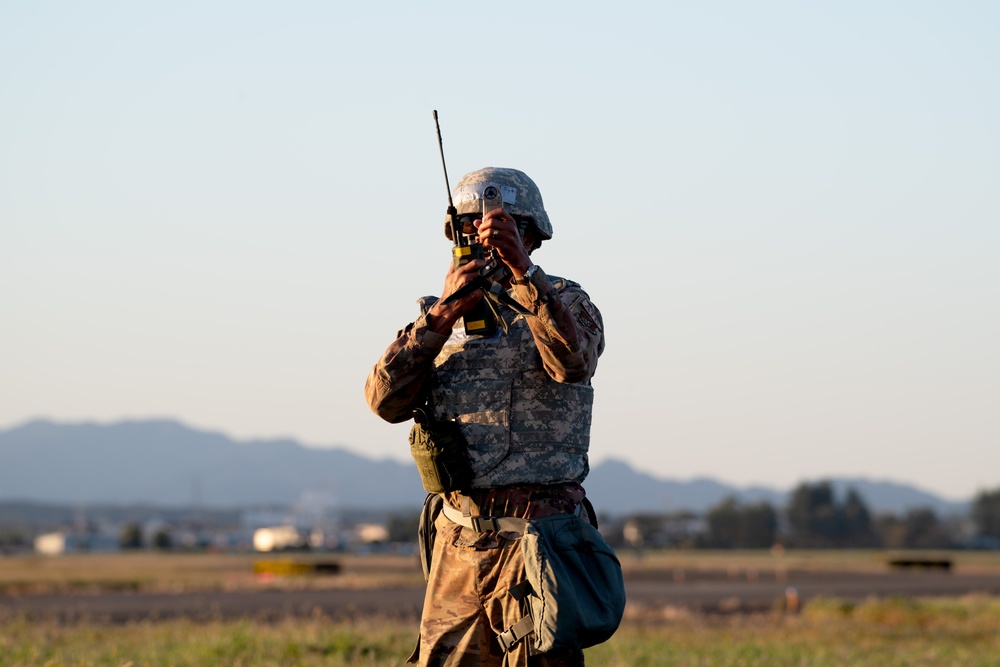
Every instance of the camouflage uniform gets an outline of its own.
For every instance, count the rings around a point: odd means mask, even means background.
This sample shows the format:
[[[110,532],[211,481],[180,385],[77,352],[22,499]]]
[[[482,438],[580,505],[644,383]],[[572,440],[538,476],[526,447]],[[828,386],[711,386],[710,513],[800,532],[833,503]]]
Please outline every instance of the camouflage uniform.
[[[418,646],[409,661],[423,665],[447,665],[478,666],[523,665],[561,667],[575,667],[584,665],[583,650],[563,650],[531,655],[531,634],[506,654],[502,652],[496,637],[526,615],[527,611],[510,596],[507,589],[525,580],[523,557],[517,533],[480,533],[452,522],[440,513],[435,522],[436,536]],[[470,492],[471,514],[479,516],[510,516],[529,518],[573,512],[586,493],[578,483],[550,486],[519,486]],[[462,508],[464,499],[457,493],[448,493],[445,500],[451,507]]]
[[[530,285],[513,285],[512,295],[537,317],[514,318],[513,323],[524,322],[530,329],[542,368],[553,381],[564,383],[588,383],[595,373],[599,356],[604,349],[603,319],[579,284],[557,279],[553,283],[540,269]],[[370,373],[365,386],[366,400],[373,411],[389,423],[399,423],[412,419],[412,410],[423,403],[424,383],[431,378],[433,362],[450,339],[427,329],[426,312],[435,299],[426,297],[420,300],[422,312],[416,320],[400,332]]]
[[[425,316],[435,299],[421,298],[421,315],[401,332],[372,370],[366,382],[366,399],[374,412],[390,423],[406,422],[430,394],[436,417],[456,420],[469,444],[469,456],[476,477],[466,497],[454,492],[445,494],[445,503],[476,516],[508,516],[531,518],[575,511],[586,495],[580,484],[586,476],[592,391],[590,384],[605,343],[601,316],[579,284],[548,276],[538,269],[527,284],[515,284],[509,293],[535,316],[526,318],[504,309],[510,333],[499,332],[492,338],[465,339],[460,320],[450,338],[429,330]],[[583,665],[583,651],[573,650],[531,655],[531,634],[505,655],[496,638],[527,613],[506,590],[525,578],[518,533],[478,532],[452,522],[441,513],[434,523],[436,534],[418,647],[410,661],[425,665]]]

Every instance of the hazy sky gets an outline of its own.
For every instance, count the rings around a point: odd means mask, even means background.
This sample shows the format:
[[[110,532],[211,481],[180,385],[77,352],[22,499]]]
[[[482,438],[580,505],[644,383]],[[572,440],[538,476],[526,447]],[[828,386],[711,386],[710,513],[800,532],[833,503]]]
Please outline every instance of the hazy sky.
[[[592,460],[620,457],[660,477],[713,476],[729,483],[786,486],[831,474],[907,481],[956,499],[1000,484],[1000,21],[995,2],[581,2],[433,3],[434,9],[412,2],[39,2],[0,2],[0,429],[37,417],[79,421],[167,417],[241,438],[291,436],[314,446],[340,445],[376,457],[408,458],[407,425],[388,426],[370,413],[363,399],[364,377],[397,330],[415,317],[417,296],[439,293],[451,252],[441,230],[446,198],[431,111],[439,110],[452,185],[463,173],[487,165],[518,167],[539,183],[556,235],[534,257],[547,272],[581,282],[605,316],[608,346],[597,373]]]

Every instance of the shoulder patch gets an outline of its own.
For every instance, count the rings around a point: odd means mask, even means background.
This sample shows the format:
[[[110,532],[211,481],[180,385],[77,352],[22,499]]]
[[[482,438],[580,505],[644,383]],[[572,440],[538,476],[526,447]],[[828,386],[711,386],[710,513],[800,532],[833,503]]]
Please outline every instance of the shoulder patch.
[[[601,320],[594,307],[588,299],[584,298],[578,303],[579,309],[575,313],[577,323],[591,334],[596,335],[602,331]]]

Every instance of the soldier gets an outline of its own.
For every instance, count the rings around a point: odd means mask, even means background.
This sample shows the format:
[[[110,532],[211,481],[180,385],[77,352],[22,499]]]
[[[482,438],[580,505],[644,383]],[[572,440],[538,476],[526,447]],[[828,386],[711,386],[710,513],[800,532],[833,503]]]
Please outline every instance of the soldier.
[[[428,412],[428,419],[457,423],[472,479],[459,490],[446,490],[425,503],[426,532],[436,534],[430,554],[428,582],[418,645],[409,661],[423,665],[584,665],[583,652],[577,648],[537,653],[513,626],[525,616],[523,607],[507,590],[524,579],[524,564],[519,544],[520,535],[490,517],[532,518],[578,512],[586,496],[581,484],[589,472],[588,453],[593,393],[591,381],[605,344],[602,317],[578,283],[546,275],[531,259],[531,253],[553,234],[537,185],[520,170],[488,167],[465,175],[453,192],[461,225],[510,269],[503,287],[531,316],[500,306],[506,326],[490,336],[467,336],[461,320],[485,295],[479,288],[446,305],[441,302],[473,281],[485,262],[479,259],[448,271],[441,298],[420,298],[420,316],[401,331],[368,375],[365,392],[371,410],[391,424],[412,419],[415,410]],[[504,207],[481,215],[483,191],[492,185],[503,193]]]

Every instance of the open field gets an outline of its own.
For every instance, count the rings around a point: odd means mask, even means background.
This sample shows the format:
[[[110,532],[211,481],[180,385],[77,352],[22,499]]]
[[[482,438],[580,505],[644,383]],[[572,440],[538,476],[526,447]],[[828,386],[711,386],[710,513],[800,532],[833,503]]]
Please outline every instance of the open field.
[[[609,642],[586,650],[588,667],[638,667],[664,665],[711,667],[837,667],[847,665],[854,667],[983,667],[1000,665],[1000,600],[974,596],[963,598],[869,600],[856,604],[830,599],[817,599],[799,614],[704,615],[679,612],[656,623],[628,620]],[[185,618],[155,623],[144,621],[112,626],[91,622],[67,625],[14,618],[0,622],[0,664],[9,667],[62,667],[100,665],[120,667],[191,667],[209,665],[245,666],[350,667],[402,665],[415,640],[415,623],[376,617],[341,622],[317,614],[307,618],[286,618],[273,622],[243,620],[196,622]]]
[[[415,557],[302,555],[288,556],[135,553],[44,558],[32,557],[0,558],[0,666],[147,665],[400,665],[412,649],[424,586]],[[952,558],[951,571],[890,571],[886,554],[871,552],[686,552],[622,553],[629,599],[623,626],[612,642],[587,650],[590,666],[714,665],[1000,665],[1000,554],[960,552],[918,555]],[[338,561],[338,574],[287,577],[253,574],[253,562],[283,558],[304,562]],[[802,605],[797,613],[786,609],[788,587],[793,587]]]

